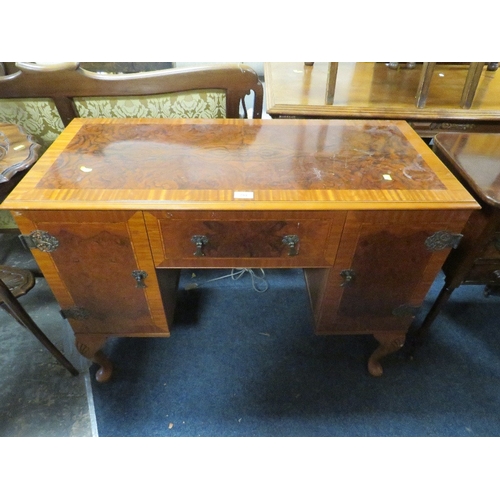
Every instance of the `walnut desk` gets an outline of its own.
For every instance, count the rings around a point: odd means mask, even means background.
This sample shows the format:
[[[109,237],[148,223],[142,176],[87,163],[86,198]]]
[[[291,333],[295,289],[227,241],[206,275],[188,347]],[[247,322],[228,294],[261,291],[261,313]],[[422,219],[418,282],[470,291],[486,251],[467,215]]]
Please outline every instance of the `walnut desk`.
[[[367,362],[370,374],[382,375],[380,359],[402,347],[408,327],[472,211],[480,206],[405,121],[269,120],[74,119],[5,201],[5,207],[10,209],[75,334],[78,351],[100,365],[96,379],[104,381],[110,378],[113,364],[101,352],[108,336],[170,336],[179,273],[182,268],[304,268],[317,334],[373,334],[380,344]]]

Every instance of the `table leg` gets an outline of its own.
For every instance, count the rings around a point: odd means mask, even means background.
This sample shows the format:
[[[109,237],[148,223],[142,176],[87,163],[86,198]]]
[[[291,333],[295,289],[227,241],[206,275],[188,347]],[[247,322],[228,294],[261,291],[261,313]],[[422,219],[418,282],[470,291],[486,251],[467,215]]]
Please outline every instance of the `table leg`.
[[[371,355],[368,362],[368,371],[373,376],[381,376],[383,373],[383,369],[380,360],[390,354],[395,352],[402,348],[405,342],[405,334],[397,333],[393,334],[374,334],[375,338],[380,344]]]
[[[423,65],[416,95],[416,106],[419,108],[424,108],[428,95],[430,85],[433,73],[436,63],[434,62],[424,62]]]
[[[483,67],[485,63],[483,62],[471,62],[467,75],[466,80],[461,99],[460,106],[465,109],[469,109],[472,104],[482,72]]]
[[[327,83],[325,100],[327,102],[325,103],[330,105],[333,104],[335,90],[338,70],[338,62],[330,62],[328,68]]]
[[[408,353],[411,358],[415,350],[423,344],[424,340],[431,325],[439,313],[443,305],[447,302],[455,288],[445,284],[439,294],[420,326],[416,331],[412,333],[409,344],[409,349]]]
[[[107,382],[111,377],[113,369],[112,364],[107,357],[103,354],[102,349],[107,341],[107,336],[95,334],[75,334],[75,343],[78,350],[83,356],[100,366],[95,377],[98,382]]]

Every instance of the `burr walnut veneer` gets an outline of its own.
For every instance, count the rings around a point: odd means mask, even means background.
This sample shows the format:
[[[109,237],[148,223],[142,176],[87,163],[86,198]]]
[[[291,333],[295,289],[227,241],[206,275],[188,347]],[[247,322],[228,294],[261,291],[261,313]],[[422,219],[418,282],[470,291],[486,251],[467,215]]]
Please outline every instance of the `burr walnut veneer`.
[[[405,121],[281,120],[240,120],[74,119],[6,201],[62,309],[74,330],[79,351],[101,365],[96,377],[103,382],[111,376],[112,366],[101,350],[108,336],[170,336],[179,273],[182,268],[304,268],[316,329],[319,334],[373,334],[380,344],[367,363],[371,374],[381,375],[380,358],[402,346],[412,319],[472,210],[479,208],[476,202]]]

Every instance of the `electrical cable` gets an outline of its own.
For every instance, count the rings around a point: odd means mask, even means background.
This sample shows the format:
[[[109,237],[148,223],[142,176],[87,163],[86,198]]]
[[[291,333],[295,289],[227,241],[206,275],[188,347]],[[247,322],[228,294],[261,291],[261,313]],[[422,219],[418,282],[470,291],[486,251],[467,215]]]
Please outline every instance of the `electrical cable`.
[[[246,268],[233,268],[230,274],[207,280],[205,283],[211,282],[227,278],[232,278],[230,279],[236,280],[240,279],[244,274],[248,272],[252,280],[252,286],[255,291],[259,293],[265,292],[269,287],[265,274],[264,270],[260,267],[261,277],[252,269]],[[199,287],[204,284],[202,282],[201,285],[194,283],[192,284],[188,284],[185,288],[186,290]]]

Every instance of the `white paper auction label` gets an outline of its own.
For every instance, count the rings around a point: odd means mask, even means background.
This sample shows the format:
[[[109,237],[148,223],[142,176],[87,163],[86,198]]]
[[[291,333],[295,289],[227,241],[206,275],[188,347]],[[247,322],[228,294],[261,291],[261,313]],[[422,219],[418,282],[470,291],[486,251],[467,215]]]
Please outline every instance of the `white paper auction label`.
[[[234,199],[254,199],[254,192],[235,191],[234,194]]]

